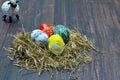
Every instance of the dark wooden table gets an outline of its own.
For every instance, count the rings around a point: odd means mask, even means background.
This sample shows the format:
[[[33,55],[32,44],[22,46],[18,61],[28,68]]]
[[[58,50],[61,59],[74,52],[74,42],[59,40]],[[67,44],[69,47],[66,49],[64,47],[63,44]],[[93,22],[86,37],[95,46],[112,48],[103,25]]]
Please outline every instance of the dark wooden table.
[[[12,39],[13,38],[9,35],[13,35],[17,32],[23,31],[22,30],[22,26],[26,29],[24,30],[30,32],[34,29],[38,28],[40,24],[45,23],[52,24],[50,25],[62,24],[67,26],[73,28],[76,26],[78,26],[81,32],[85,35],[90,39],[94,41],[97,49],[105,53],[104,56],[99,55],[95,57],[98,61],[94,61],[93,63],[81,67],[81,71],[77,80],[120,80],[120,0],[19,0],[20,2],[19,4],[21,9],[20,10],[20,21],[15,23],[10,24],[8,23],[4,23],[2,20],[2,14],[0,11],[0,63],[0,80],[51,80],[49,74],[45,72],[46,73],[42,73],[40,77],[36,73],[29,71],[19,71],[19,68],[15,67],[11,63],[7,58],[7,53],[4,49],[3,47],[7,47],[10,43]],[[53,80],[68,80],[69,75],[67,74],[69,73],[63,73],[56,75]],[[0,5],[2,5],[2,3],[6,0],[0,0]]]

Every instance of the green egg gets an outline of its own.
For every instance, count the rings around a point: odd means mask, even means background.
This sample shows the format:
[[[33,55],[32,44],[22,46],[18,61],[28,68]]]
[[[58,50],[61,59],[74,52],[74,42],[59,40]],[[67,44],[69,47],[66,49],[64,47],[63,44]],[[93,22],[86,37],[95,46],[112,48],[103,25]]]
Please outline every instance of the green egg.
[[[56,27],[55,25],[54,32],[55,34],[59,34],[63,39],[66,44],[69,40],[70,33],[68,28],[63,25],[57,25]]]

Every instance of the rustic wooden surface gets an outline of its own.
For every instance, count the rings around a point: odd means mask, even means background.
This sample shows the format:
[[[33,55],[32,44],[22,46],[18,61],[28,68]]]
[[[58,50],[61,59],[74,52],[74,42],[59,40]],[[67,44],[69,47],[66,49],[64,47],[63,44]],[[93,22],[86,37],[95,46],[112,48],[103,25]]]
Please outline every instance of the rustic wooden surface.
[[[18,68],[12,65],[10,61],[6,58],[7,53],[4,49],[3,47],[7,47],[10,43],[12,39],[13,38],[9,35],[13,35],[17,32],[22,31],[22,25],[25,29],[25,30],[30,32],[34,29],[38,28],[41,23],[47,23],[53,25],[59,24],[63,24],[72,28],[76,26],[78,26],[79,27],[81,32],[92,40],[96,42],[95,44],[97,48],[98,49],[105,53],[103,58],[101,55],[95,56],[96,61],[88,65],[84,65],[81,69],[82,70],[79,74],[79,78],[75,80],[120,80],[120,0],[19,0],[20,10],[20,21],[15,23],[10,24],[8,23],[4,23],[2,20],[2,14],[0,11],[0,18],[1,16],[0,23],[0,80],[51,80],[49,74],[45,72],[39,77],[36,73],[29,71],[21,71],[20,73],[19,68]],[[52,79],[55,80],[68,80],[69,73],[62,73],[57,75]],[[6,0],[0,0],[0,5],[1,7],[2,3]]]

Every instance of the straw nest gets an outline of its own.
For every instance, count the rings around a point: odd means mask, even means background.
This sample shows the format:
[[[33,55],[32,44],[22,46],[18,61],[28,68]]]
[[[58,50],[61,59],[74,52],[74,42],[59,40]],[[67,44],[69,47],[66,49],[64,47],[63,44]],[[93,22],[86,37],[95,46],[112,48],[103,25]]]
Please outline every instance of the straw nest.
[[[29,33],[21,32],[14,35],[14,38],[10,47],[6,50],[9,51],[10,55],[9,53],[8,57],[12,62],[13,60],[13,64],[21,68],[22,69],[32,70],[36,70],[40,76],[41,71],[46,70],[48,71],[52,69],[63,70],[71,70],[76,66],[77,66],[81,63],[88,63],[93,61],[92,57],[89,54],[90,52],[95,50],[95,47],[93,43],[87,39],[87,37],[82,35],[81,33],[75,30],[70,30],[70,39],[68,43],[66,43],[64,50],[61,55],[57,56],[53,54],[48,50],[47,46],[43,48],[39,45],[31,40],[31,37]]]

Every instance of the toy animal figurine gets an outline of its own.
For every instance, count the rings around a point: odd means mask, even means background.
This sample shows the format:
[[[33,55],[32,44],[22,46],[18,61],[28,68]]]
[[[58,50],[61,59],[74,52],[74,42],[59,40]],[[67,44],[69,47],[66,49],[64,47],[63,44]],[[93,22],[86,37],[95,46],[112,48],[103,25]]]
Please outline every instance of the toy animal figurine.
[[[3,15],[3,21],[7,21],[6,17],[7,19],[7,16],[10,24],[13,20],[12,19],[13,16],[16,16],[17,20],[19,20],[19,14],[18,16],[19,8],[18,2],[20,1],[12,0],[8,0],[10,1],[5,1],[2,5],[1,7]]]

